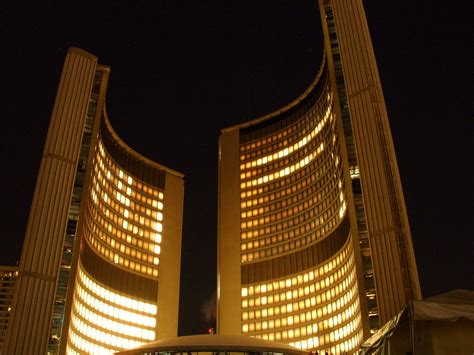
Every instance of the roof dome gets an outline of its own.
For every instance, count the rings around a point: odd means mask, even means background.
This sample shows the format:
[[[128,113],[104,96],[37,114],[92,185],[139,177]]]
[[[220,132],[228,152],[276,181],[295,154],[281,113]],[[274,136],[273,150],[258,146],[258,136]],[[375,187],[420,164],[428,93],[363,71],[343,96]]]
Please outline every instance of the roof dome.
[[[209,335],[197,335],[185,336],[169,339],[164,339],[151,342],[131,350],[119,352],[116,354],[142,354],[145,352],[150,352],[197,351],[225,351],[248,352],[272,352],[290,354],[306,355],[308,353],[288,345],[260,339],[244,336],[222,335]]]

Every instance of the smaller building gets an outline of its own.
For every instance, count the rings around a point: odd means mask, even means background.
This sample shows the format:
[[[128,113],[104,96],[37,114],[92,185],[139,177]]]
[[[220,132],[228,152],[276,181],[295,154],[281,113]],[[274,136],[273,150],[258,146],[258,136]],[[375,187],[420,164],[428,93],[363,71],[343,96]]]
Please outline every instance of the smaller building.
[[[244,336],[218,335],[209,335],[193,335],[155,341],[131,350],[123,351],[115,354],[132,355],[152,355],[178,353],[185,353],[195,355],[223,352],[227,355],[232,355],[237,354],[242,355],[252,353],[253,355],[274,353],[284,355],[308,355],[309,353],[285,344]]]
[[[18,267],[14,266],[0,266],[0,355],[2,352],[7,328],[12,308],[12,304],[15,285],[18,274]]]

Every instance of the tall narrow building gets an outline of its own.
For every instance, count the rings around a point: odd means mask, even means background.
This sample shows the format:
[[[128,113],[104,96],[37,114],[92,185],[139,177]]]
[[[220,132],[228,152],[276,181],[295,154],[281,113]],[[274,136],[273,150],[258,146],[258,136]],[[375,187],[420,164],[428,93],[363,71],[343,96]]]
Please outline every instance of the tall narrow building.
[[[4,354],[108,353],[134,347],[155,339],[177,336],[183,195],[183,175],[147,159],[130,148],[120,139],[111,127],[104,105],[110,68],[98,64],[96,57],[79,49],[71,48],[66,57],[42,157],[24,242],[4,347]]]
[[[217,327],[220,334],[242,334],[291,344],[299,348],[340,353],[356,350],[362,340],[397,313],[410,301],[421,297],[411,237],[388,119],[367,24],[361,0],[319,0],[324,37],[325,55],[316,79],[301,96],[285,107],[263,117],[222,130],[219,147],[218,248],[218,296]]]

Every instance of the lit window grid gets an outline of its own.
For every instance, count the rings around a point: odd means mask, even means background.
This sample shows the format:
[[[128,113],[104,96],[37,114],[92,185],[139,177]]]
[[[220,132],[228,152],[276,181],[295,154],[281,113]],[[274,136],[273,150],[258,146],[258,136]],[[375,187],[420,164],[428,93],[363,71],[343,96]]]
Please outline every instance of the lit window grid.
[[[334,202],[333,209],[336,214],[324,221],[325,223],[316,228],[311,228],[312,223],[316,224],[314,220],[319,220],[320,217],[315,217],[313,221],[303,225],[298,225],[292,230],[286,230],[282,233],[262,239],[241,243],[241,262],[247,262],[269,258],[273,256],[282,254],[305,247],[310,244],[325,237],[338,227],[338,223],[344,218],[344,212],[342,215],[337,212],[345,205],[340,206],[339,202]],[[270,240],[269,244],[266,240]]]
[[[279,305],[268,306],[268,303],[263,307],[254,307],[242,312],[243,323],[242,328],[243,333],[248,333],[272,330],[284,329],[301,324],[306,325],[310,322],[316,320],[325,322],[319,325],[319,332],[327,328],[326,323],[330,328],[345,321],[351,317],[358,306],[347,312],[344,312],[354,306],[358,298],[357,287],[355,283],[355,272],[351,272],[336,285],[330,285],[331,287],[327,289],[309,297],[298,297],[299,290],[287,290],[288,296],[295,294],[295,297],[287,298],[287,303],[279,297]],[[278,294],[273,296],[275,298],[279,296]]]
[[[102,200],[109,204],[127,220],[123,223],[129,223],[128,219],[133,220],[154,229],[161,229],[162,227],[163,214],[161,211],[163,208],[163,202],[147,197],[142,196],[142,200],[130,199],[131,195],[128,190],[128,186],[125,195],[122,190],[123,186],[122,181],[109,182],[106,178],[105,179],[95,164],[95,176],[93,176],[93,187],[95,191],[91,192],[94,202],[97,202],[98,196],[102,197]],[[158,191],[159,197],[163,198],[163,194]],[[146,217],[142,215],[139,213],[146,214]],[[156,221],[149,219],[151,218],[155,219]],[[143,206],[143,204],[147,205],[149,206]]]
[[[129,272],[134,272],[153,277],[154,278],[158,278],[159,274],[158,268],[149,266],[143,262],[133,259],[134,254],[136,258],[140,257],[145,258],[149,261],[149,256],[138,251],[135,254],[131,253],[131,257],[125,256],[113,251],[110,246],[115,246],[110,238],[111,237],[105,237],[106,239],[105,243],[94,237],[88,230],[85,235],[89,244],[93,250],[106,259],[110,260],[113,263],[124,268]],[[124,248],[123,252],[126,254],[131,250]],[[153,257],[153,261],[159,263],[159,259],[154,259],[158,257]]]
[[[127,317],[131,317],[134,319],[134,314],[139,315],[141,314],[154,316],[150,317],[138,318],[141,322],[137,324],[147,325],[151,327],[155,327],[155,317],[157,313],[157,305],[153,303],[145,302],[122,295],[103,286],[98,282],[92,279],[92,277],[87,274],[80,263],[79,264],[78,280],[88,293],[91,293],[103,301],[117,307],[132,311],[130,315],[126,314]],[[119,318],[126,321],[128,318]],[[115,309],[111,310],[115,313]]]
[[[277,289],[286,288],[291,296],[295,293],[299,296],[314,294],[317,290],[311,290],[306,282],[321,276],[320,272],[331,272],[334,268],[338,268],[334,273],[339,276],[345,274],[345,278],[337,285],[319,293],[317,297],[327,295],[326,303],[313,300],[314,296],[309,299],[297,299],[298,302],[279,306],[292,311],[297,308],[305,311],[280,318],[270,318],[259,321],[243,324],[242,329],[244,334],[270,340],[284,341],[314,334],[319,336],[300,340],[300,348],[309,349],[313,346],[324,345],[326,337],[330,337],[326,344],[334,345],[335,340],[343,344],[356,330],[360,330],[361,322],[353,252],[350,239],[343,250],[337,257],[312,271],[296,276],[265,284],[261,284],[242,289],[242,295],[248,294],[249,289],[264,295],[260,297],[260,303],[272,296],[270,291],[274,291],[273,285],[278,285]],[[337,280],[332,278],[333,275],[328,275],[318,287],[331,287]],[[269,309],[261,308],[256,310],[260,314],[267,315]],[[248,302],[252,300],[243,298],[243,306],[248,306]],[[323,334],[337,327],[338,328],[327,335]],[[349,260],[345,260],[348,254],[350,254]],[[294,326],[305,322],[303,326]],[[348,275],[348,267],[352,268]],[[314,344],[317,338],[318,345]],[[342,268],[337,267],[342,264]],[[317,270],[317,275],[313,272]]]
[[[109,205],[123,217],[132,221],[140,222],[140,224],[153,228],[157,224],[163,220],[163,214],[160,210],[156,210],[158,207],[152,209],[150,208],[144,208],[136,201],[132,200],[121,193],[112,185],[103,178],[98,176],[98,183],[95,176],[93,178],[93,187],[94,191],[93,195],[94,203],[99,196],[100,198]],[[161,209],[163,208],[162,202],[160,205]],[[155,201],[158,206],[158,201]],[[156,224],[154,220],[158,221]]]
[[[328,196],[323,199],[318,198],[317,195],[305,201],[299,201],[299,203],[286,208],[282,208],[266,215],[256,218],[252,218],[242,219],[240,224],[241,230],[241,240],[252,239],[251,235],[254,237],[261,237],[268,233],[263,232],[251,233],[249,232],[263,226],[269,226],[278,223],[280,224],[285,222],[285,225],[301,224],[299,221],[300,217],[306,218],[309,216],[303,217],[306,212],[312,211],[311,217],[319,217],[326,213],[326,217],[322,217],[325,219],[330,218],[331,212],[329,215],[325,212],[332,210],[335,203],[340,204],[341,202],[339,198],[342,191],[333,184]],[[281,226],[277,229],[280,230],[287,229],[288,227],[281,228]],[[272,202],[270,205],[276,204],[278,202]],[[317,225],[323,224],[323,221]]]
[[[81,303],[89,305],[91,309],[106,316],[122,322],[127,323],[150,327],[156,326],[156,318],[141,314],[112,305],[104,300],[102,300],[86,290],[82,287],[79,286],[75,288],[74,303],[77,299]]]
[[[157,232],[155,228],[138,227],[134,225],[115,213],[99,200],[95,205],[89,203],[89,211],[88,211],[93,218],[99,218],[104,229],[108,231],[112,230],[112,235],[116,241],[122,240],[124,243],[135,248],[141,249],[145,252],[158,255],[160,254],[161,232]],[[162,226],[160,222],[159,230],[162,230]]]
[[[104,218],[93,206],[89,206],[90,211],[86,217],[86,221],[87,227],[85,231],[86,238],[93,250],[113,263],[125,268],[129,271],[137,272],[149,276],[158,277],[158,269],[159,261],[160,245],[142,240],[135,235],[126,233],[121,229]],[[155,234],[155,241],[161,242],[161,235]]]
[[[148,202],[148,197],[145,201],[130,199],[128,195],[124,194],[120,191],[110,182],[100,174],[100,169],[94,160],[94,170],[95,174],[93,177],[93,187],[97,197],[100,192],[102,196],[104,192],[107,193],[106,202],[111,201],[110,203],[113,204],[114,208],[123,210],[133,210],[135,214],[140,215],[145,218],[151,218],[158,219],[159,214],[163,209],[163,202],[154,200]]]
[[[295,141],[304,135],[306,131],[309,122],[314,122],[318,123],[329,105],[328,103],[332,98],[329,85],[327,85],[324,94],[322,94],[320,98],[307,112],[304,117],[298,119],[287,126],[285,130],[279,132],[253,141],[240,146],[240,152],[250,152],[241,156],[243,156],[242,160],[248,159],[262,152],[262,148],[278,147],[286,146],[290,143],[287,142],[293,138]],[[251,150],[256,150],[255,152]]]
[[[69,327],[68,342],[66,352],[68,354],[97,354],[112,354],[117,351],[122,350],[118,348],[106,348],[100,345],[86,339],[82,336],[76,333],[74,327]]]
[[[326,212],[334,210],[333,204],[341,205],[345,200],[344,193],[342,186],[333,181],[329,181],[319,192],[309,194],[301,190],[294,196],[286,199],[274,200],[260,207],[261,210],[271,212],[260,216],[259,218],[252,218],[256,216],[242,212],[240,216],[246,216],[247,218],[241,218],[241,240],[248,240],[266,236],[266,234],[270,234],[273,232],[265,232],[265,230],[260,231],[257,227],[274,225],[279,222],[278,231],[288,229],[288,225],[301,225],[299,219],[317,218],[324,216],[313,228],[323,224],[325,220],[336,214]],[[286,228],[280,225],[285,222]],[[310,216],[304,215],[312,211]],[[299,198],[306,195],[306,199]],[[279,209],[275,206],[281,206]]]
[[[79,262],[79,267],[75,285],[75,291],[73,297],[73,308],[71,314],[71,325],[69,329],[68,346],[68,353],[84,352],[89,353],[109,353],[135,347],[155,339],[156,316],[157,310],[156,304],[149,303],[121,295],[101,285],[90,277]]]
[[[258,188],[241,189],[240,196],[244,203],[256,198],[255,196],[271,191],[276,190],[271,186],[287,186],[283,182],[290,180],[295,181],[299,175],[301,180],[311,174],[316,174],[319,176],[323,177],[329,168],[334,165],[332,157],[335,155],[336,157],[340,155],[340,150],[337,141],[335,142],[330,141],[326,143],[327,148],[313,163],[294,173],[281,179],[277,179],[272,183],[261,184]],[[333,131],[333,137],[335,134]]]
[[[319,134],[324,127],[328,121],[331,114],[331,105],[329,105],[326,110],[323,117],[310,133],[306,135],[301,139],[297,142],[282,149],[276,152],[257,159],[245,163],[240,165],[240,169],[243,170],[252,168],[263,165],[282,158],[287,156],[307,145],[310,142]],[[247,178],[247,173],[242,173],[240,178]]]
[[[257,188],[244,191],[241,191],[241,204],[246,202],[246,207],[251,207],[251,205],[258,205],[263,201],[266,203],[268,201],[267,197],[271,198],[273,192],[275,195],[282,191],[291,189],[291,194],[293,195],[299,191],[298,185],[303,183],[306,180],[314,183],[317,181],[328,181],[332,177],[330,173],[332,166],[331,161],[328,155],[320,157],[310,165],[298,172],[289,176],[284,177],[283,179],[275,180],[274,182],[262,185]],[[258,203],[254,203],[256,198],[258,198]]]
[[[242,263],[260,258],[272,256],[295,249],[313,242],[323,237],[335,229],[338,223],[345,216],[346,204],[342,181],[339,179],[338,183],[333,182],[328,186],[332,185],[331,195],[322,198],[318,195],[314,194],[313,199],[322,201],[318,208],[309,208],[304,202],[298,206],[293,206],[288,210],[281,210],[270,215],[251,221],[245,221],[241,222],[241,239]],[[295,207],[299,213],[291,218],[287,218],[279,223],[278,220],[293,214]],[[291,244],[285,245],[287,240],[292,240]],[[249,250],[253,250],[251,254],[245,253]],[[273,201],[272,204],[276,204],[279,201]],[[300,223],[302,219],[305,223]]]
[[[342,169],[325,161],[319,170],[321,178],[318,179],[314,174],[309,174],[304,177],[299,179],[294,182],[290,182],[291,185],[277,191],[273,191],[264,195],[263,194],[266,189],[259,190],[256,198],[241,201],[241,219],[259,216],[269,214],[276,210],[281,210],[285,208],[290,209],[296,205],[306,203],[310,204],[308,207],[326,199],[326,195],[331,193],[336,183],[332,177],[335,175],[342,177]],[[317,183],[324,179],[324,185],[318,188]],[[281,207],[277,208],[278,203]]]
[[[327,168],[320,179],[313,171],[308,172],[305,178],[292,182],[285,183],[283,188],[264,195],[254,199],[241,202],[241,215],[242,223],[241,228],[247,228],[247,222],[253,217],[262,216],[272,218],[266,222],[269,223],[299,214],[313,205],[319,202],[318,207],[318,212],[323,212],[337,196],[337,193],[344,190],[342,184],[339,184],[342,178],[342,171],[339,167],[337,170],[333,164],[325,164],[329,167]],[[241,231],[241,240],[250,239],[265,235],[265,231],[260,227],[247,231]],[[340,177],[338,183],[334,178],[335,175]],[[247,206],[256,208],[245,210]],[[266,227],[267,231],[266,234],[270,233],[269,227]],[[257,214],[253,214],[255,210],[259,210]],[[335,191],[336,186],[339,186],[339,190]]]
[[[319,350],[324,353],[325,351],[338,354],[343,351],[349,351],[354,350],[359,346],[363,339],[363,331],[361,325],[361,318],[360,313],[354,319],[342,327],[327,333],[318,335],[314,332],[310,331],[306,331],[310,336],[297,341],[288,342],[289,345],[305,350]],[[290,330],[285,333],[280,332],[251,335],[253,337],[266,340],[275,341],[282,341],[283,335],[287,335],[284,339],[288,341],[289,335],[295,336],[295,333],[297,333],[298,329],[293,329],[293,334]],[[325,349],[321,346],[327,346],[328,344],[331,348]],[[311,329],[313,327],[308,325],[307,329]],[[338,343],[334,345],[334,341],[339,341]],[[301,330],[305,328],[299,329],[301,336]]]
[[[291,340],[303,339],[309,336],[315,335],[319,338],[319,342],[324,344],[326,342],[320,338],[326,338],[327,334],[332,346],[336,342],[353,334],[360,328],[360,308],[357,293],[357,285],[354,283],[351,291],[356,290],[352,293],[351,303],[347,305],[337,313],[323,319],[324,309],[330,305],[321,307],[323,311],[320,309],[313,309],[298,315],[291,315],[287,317],[254,322],[243,324],[243,334],[271,340],[287,342]],[[281,325],[277,328],[273,325]]]
[[[240,173],[240,181],[243,182],[253,178],[257,176],[261,176],[268,172],[276,172],[284,168],[302,161],[323,144],[326,147],[331,141],[331,132],[335,132],[335,121],[331,119],[331,124],[327,124],[324,129],[318,137],[309,142],[302,148],[278,160],[273,161],[262,166],[252,168],[244,172]]]
[[[334,179],[334,174],[329,174],[326,183],[332,182],[333,189],[332,192],[333,197],[327,196],[313,195],[314,200],[318,196],[321,204],[328,209],[332,207],[331,214],[326,211],[320,211],[319,215],[313,210],[309,209],[309,206],[304,207],[305,202],[298,206],[291,206],[293,212],[296,207],[301,215],[297,216],[292,219],[288,217],[288,211],[280,210],[275,213],[255,219],[241,222],[241,239],[247,239],[247,236],[259,237],[259,240],[248,241],[241,244],[241,261],[246,262],[267,257],[271,257],[298,248],[303,247],[307,244],[315,241],[319,237],[323,236],[335,227],[338,221],[344,216],[345,208],[344,194],[342,190],[342,186],[339,183],[339,190],[334,191],[335,182]],[[274,200],[274,194],[270,194],[264,197],[260,197],[258,200],[264,203],[270,201],[272,203],[260,206],[258,210],[264,212],[272,207],[283,202]],[[328,171],[337,168],[337,164],[332,163],[327,154],[322,165]],[[333,148],[332,156],[334,156],[334,151],[339,154],[339,149],[334,138],[336,134],[333,132],[330,146]],[[291,234],[293,236],[303,234],[303,237],[289,243],[281,243]],[[305,192],[301,188],[303,184],[299,183],[293,183],[292,189],[301,192]],[[315,230],[316,225],[315,220],[325,225],[319,230]],[[287,218],[283,223],[274,223],[279,217]],[[341,167],[338,168],[339,182],[342,174]],[[317,174],[305,173],[306,178]],[[301,217],[305,221],[305,225],[300,225]],[[254,249],[249,254],[243,251]],[[319,180],[324,180],[325,173]],[[241,213],[247,215],[248,211],[244,211]],[[264,250],[260,250],[266,245],[268,246]],[[273,244],[283,244],[274,247]],[[313,216],[306,216],[310,212]],[[335,131],[335,122],[332,127]],[[247,201],[240,202],[246,205]],[[258,188],[259,192],[264,188]],[[327,205],[332,202],[332,206]],[[273,247],[268,247],[269,243]],[[312,228],[311,223],[315,225]],[[314,162],[311,166],[315,166]],[[253,229],[245,231],[249,228]],[[337,206],[335,201],[338,201]]]
[[[112,177],[108,177],[109,179],[113,178],[117,185],[118,179],[124,184],[128,185],[128,187],[132,187],[144,193],[159,199],[159,200],[163,200],[164,196],[163,192],[156,189],[156,188],[146,184],[140,181],[135,177],[126,174],[113,160],[107,153],[101,141],[99,139],[99,154],[95,156],[98,158],[102,173],[104,173],[105,167],[103,160],[105,160],[112,174]],[[141,200],[141,196],[133,197],[137,200]],[[139,192],[132,190],[132,193],[139,194]]]
[[[330,260],[319,266],[313,269],[295,276],[278,279],[263,283],[242,287],[241,292],[243,309],[262,306],[269,304],[279,304],[287,300],[286,294],[290,291],[290,297],[287,299],[298,299],[318,291],[322,292],[327,288],[350,273],[354,267],[354,258],[349,244],[345,244],[347,245],[335,256]],[[322,302],[318,298],[317,305]],[[347,281],[345,281],[345,286],[347,289]],[[279,289],[284,292],[278,293]],[[295,297],[292,295],[296,291]],[[326,301],[322,300],[323,304]]]
[[[76,317],[72,316],[71,321],[72,330],[70,334],[75,333],[76,337],[71,339],[71,343],[75,345],[81,350],[85,351],[88,353],[98,354],[107,353],[112,353],[117,351],[131,349],[146,343],[125,338],[99,330]],[[104,343],[98,340],[104,340]],[[106,343],[110,341],[110,345]]]
[[[304,350],[321,350],[321,352],[328,352],[332,354],[338,354],[342,352],[347,352],[352,351],[358,348],[363,339],[363,333],[361,325],[361,318],[359,313],[356,318],[351,321],[347,324],[340,328],[332,331],[323,335],[315,336],[299,340],[295,342],[290,342],[289,345]],[[320,347],[329,345],[331,347],[326,349]]]
[[[155,340],[155,331],[121,323],[102,316],[89,308],[84,304],[83,304],[76,299],[74,303],[73,312],[74,316],[86,323],[90,324],[104,332],[118,333],[122,336],[126,336],[129,338],[138,338],[137,341],[150,341]]]
[[[308,340],[312,338],[313,344],[309,349],[324,345],[333,345],[337,342],[341,342],[357,333],[360,329],[360,313],[357,314],[354,314],[343,323],[339,324],[336,329],[328,327],[327,325],[326,330],[322,331],[319,329],[324,327],[327,321],[323,321],[295,327],[287,328],[280,330],[269,331],[257,334],[249,334],[245,333],[246,335],[267,340],[285,342],[283,343],[295,344],[298,340],[300,345],[293,345],[304,349],[304,343],[306,343],[306,349],[308,349]],[[349,311],[359,306],[355,305],[346,311]]]
[[[298,173],[290,177],[287,177],[275,186],[284,186],[280,190],[273,189],[275,184],[269,184],[251,192],[247,199],[241,199],[241,219],[267,214],[276,210],[282,210],[284,206],[289,209],[299,205],[303,205],[309,201],[314,203],[318,202],[324,202],[332,197],[326,195],[332,193],[337,181],[342,180],[342,169],[333,165],[327,157],[326,159],[320,162],[319,166],[313,164],[306,169],[302,174]],[[277,204],[283,205],[276,209]],[[244,208],[254,207],[252,210]],[[298,212],[302,211],[303,207],[301,207]],[[320,185],[319,189],[316,188]],[[340,188],[342,192],[342,186]]]
[[[109,197],[109,194],[114,191],[108,185],[102,186],[95,184],[91,192],[92,199],[95,204],[102,204],[101,208],[100,208],[104,215],[110,219],[115,225],[139,235],[141,237],[160,232],[163,227],[162,223],[163,217],[161,212],[153,211],[149,209],[145,209],[146,217],[139,213],[143,210],[136,204],[130,203],[129,206],[124,206],[114,198]],[[125,220],[127,224],[125,229],[124,225]],[[152,220],[156,217],[156,221]]]
[[[124,172],[112,164],[108,167],[115,170],[120,180],[108,171],[104,172],[105,166],[99,153],[96,157],[91,196],[102,216],[98,217],[97,211],[92,208],[92,212],[94,223],[99,218],[102,229],[97,226],[92,227],[93,232],[100,234],[98,239],[91,240],[93,233],[89,233],[89,241],[96,251],[114,263],[133,271],[157,278],[159,259],[161,237],[162,225],[163,214],[159,211],[163,209],[163,202],[143,198],[142,202],[150,204],[153,209],[142,206],[129,198],[131,194],[130,189],[126,184],[135,184],[139,187],[147,188],[130,176],[126,176]],[[163,199],[163,193],[147,187],[149,193]],[[154,218],[158,221],[153,221],[148,217],[144,217],[134,211],[134,207]],[[103,157],[105,152],[99,141],[99,149]],[[126,190],[127,197],[117,189]],[[143,241],[143,236],[151,241]],[[131,221],[140,222],[135,224]]]
[[[102,185],[102,189],[106,188],[112,197],[116,197],[117,201],[121,203],[127,209],[132,201],[136,204],[143,205],[153,210],[163,210],[163,202],[164,196],[163,192],[150,188],[136,180],[132,180],[137,182],[142,188],[145,188],[156,196],[150,196],[142,193],[138,193],[135,189],[131,189],[127,182],[131,179],[130,175],[126,180],[118,178],[115,174],[109,174],[114,168],[122,171],[121,169],[113,165],[111,165],[106,168],[100,156],[96,155],[94,162],[94,171],[95,175],[94,178],[97,178]],[[94,184],[98,184],[96,180]],[[136,208],[137,212],[140,209]]]
[[[261,185],[283,177],[292,174],[310,163],[318,156],[321,154],[325,147],[323,142],[321,143],[316,150],[312,152],[308,155],[299,161],[285,168],[275,172],[265,175],[261,177],[243,182],[241,182],[240,186],[242,190],[248,187]]]

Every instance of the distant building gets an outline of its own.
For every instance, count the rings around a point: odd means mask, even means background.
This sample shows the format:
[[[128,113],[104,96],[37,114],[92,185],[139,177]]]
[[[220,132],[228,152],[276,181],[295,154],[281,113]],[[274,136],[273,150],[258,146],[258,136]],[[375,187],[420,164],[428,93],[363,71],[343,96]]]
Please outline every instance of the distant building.
[[[183,175],[149,160],[131,149],[114,132],[107,117],[104,104],[110,68],[98,64],[95,56],[72,47],[66,57],[45,145],[29,217],[4,349],[5,354],[106,353],[131,348],[156,339],[177,336],[183,192]]]
[[[0,266],[0,354],[3,354],[3,347],[12,307],[13,297],[15,285],[18,274],[18,267],[12,266]]]
[[[219,156],[218,245],[218,295],[217,330],[219,334],[240,334],[287,343],[302,349],[320,350],[335,353],[356,350],[364,339],[399,312],[408,302],[421,298],[417,271],[408,221],[387,114],[363,6],[361,0],[319,0],[326,52],[316,79],[302,95],[287,106],[263,117],[221,131]]]

